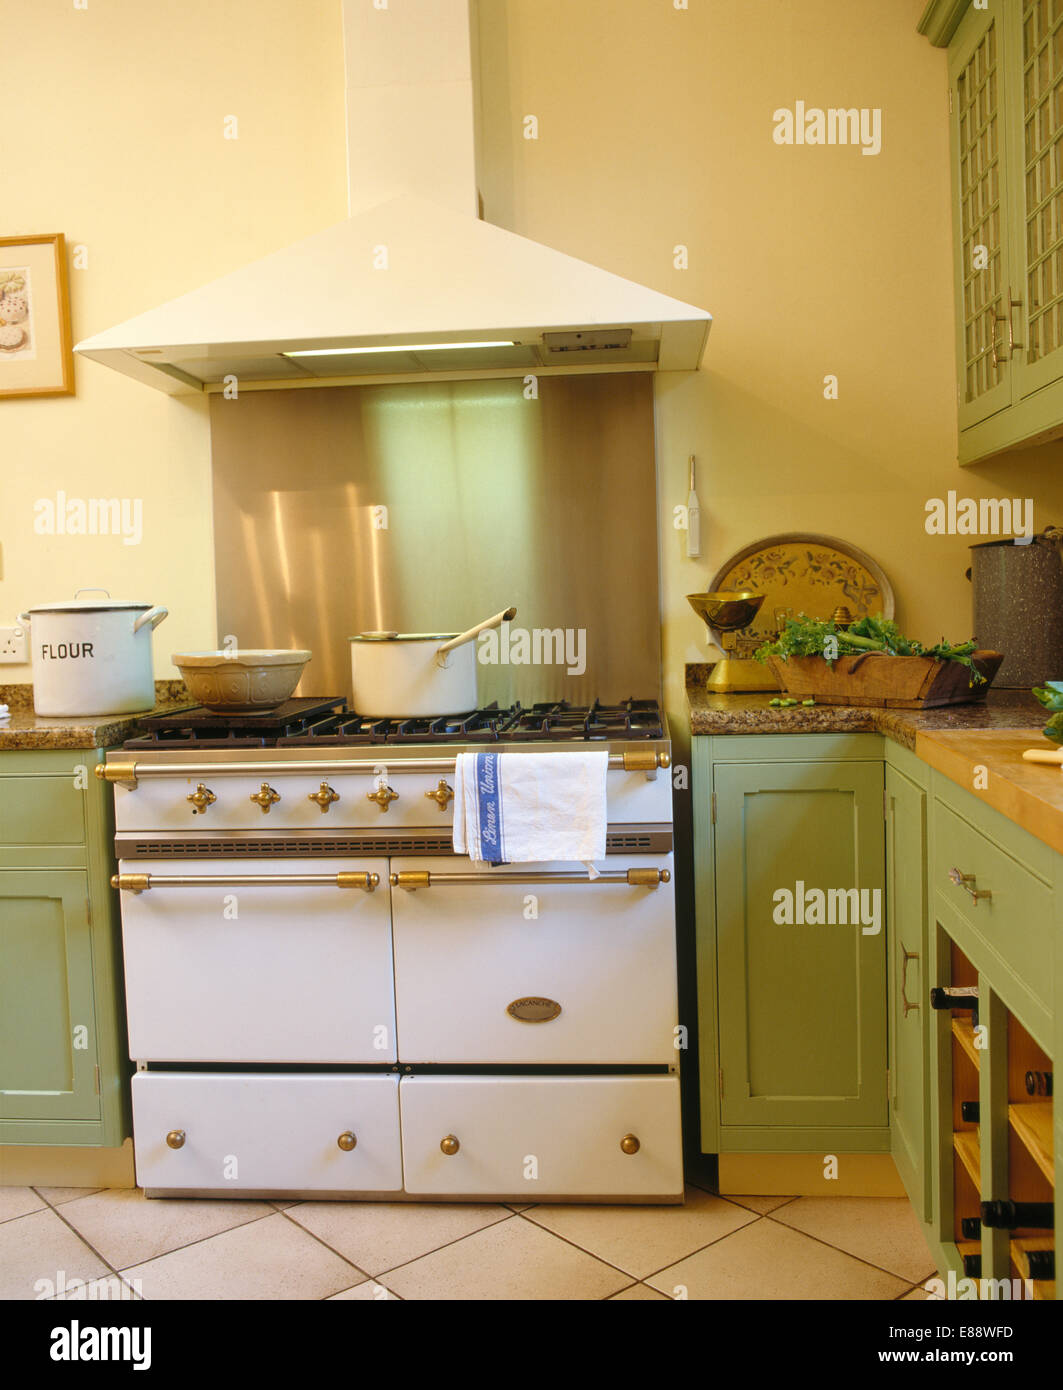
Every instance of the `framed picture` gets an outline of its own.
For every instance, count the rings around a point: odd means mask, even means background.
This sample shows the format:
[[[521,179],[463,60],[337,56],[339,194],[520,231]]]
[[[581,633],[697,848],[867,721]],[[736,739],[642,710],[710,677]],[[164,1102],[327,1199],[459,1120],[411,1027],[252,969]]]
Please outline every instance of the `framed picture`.
[[[65,243],[63,234],[0,238],[0,398],[74,394],[74,384]]]

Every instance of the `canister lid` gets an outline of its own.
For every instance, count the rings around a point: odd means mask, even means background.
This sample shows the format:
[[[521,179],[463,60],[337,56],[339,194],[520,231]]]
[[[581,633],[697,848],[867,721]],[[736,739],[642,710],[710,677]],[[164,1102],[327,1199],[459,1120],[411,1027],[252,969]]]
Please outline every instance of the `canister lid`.
[[[153,605],[145,602],[111,599],[108,591],[104,589],[85,588],[77,591],[73,599],[31,606],[26,610],[29,614],[40,613],[70,613],[99,612],[117,610],[133,610],[146,611]],[[98,598],[80,598],[81,594],[105,595],[104,599]]]

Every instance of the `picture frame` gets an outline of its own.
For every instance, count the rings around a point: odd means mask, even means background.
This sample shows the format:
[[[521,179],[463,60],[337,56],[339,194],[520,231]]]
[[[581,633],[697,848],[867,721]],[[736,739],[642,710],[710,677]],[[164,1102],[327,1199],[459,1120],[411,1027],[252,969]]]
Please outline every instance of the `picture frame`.
[[[0,238],[0,400],[22,397],[72,395],[75,391],[65,237],[60,233]]]

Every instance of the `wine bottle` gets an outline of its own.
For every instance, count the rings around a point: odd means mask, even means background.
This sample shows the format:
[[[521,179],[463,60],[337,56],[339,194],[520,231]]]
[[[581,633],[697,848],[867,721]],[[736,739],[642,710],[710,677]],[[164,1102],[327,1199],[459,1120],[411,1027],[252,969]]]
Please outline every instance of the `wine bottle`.
[[[983,1201],[981,1205],[981,1219],[984,1226],[1001,1229],[1014,1230],[1018,1228],[1051,1229],[1054,1225],[1054,1208],[1052,1202],[1026,1202],[1005,1200]]]
[[[964,1239],[971,1240],[980,1240],[982,1234],[980,1217],[965,1217],[961,1219],[961,1233]]]
[[[978,1101],[962,1101],[960,1108],[962,1121],[978,1124],[980,1109]]]
[[[980,1278],[982,1267],[981,1254],[963,1254],[962,1258],[963,1270],[966,1277],[973,1278]]]
[[[974,1027],[978,1027],[978,986],[964,986],[962,987],[933,987],[930,992],[930,1004],[936,1010],[964,1010],[968,1009],[972,1011]]]
[[[1055,1252],[1051,1250],[1030,1250],[1025,1253],[1028,1263],[1029,1277],[1033,1279],[1055,1280]]]
[[[1049,1071],[1027,1071],[1025,1075],[1025,1086],[1027,1094],[1052,1097],[1053,1092],[1053,1073]]]

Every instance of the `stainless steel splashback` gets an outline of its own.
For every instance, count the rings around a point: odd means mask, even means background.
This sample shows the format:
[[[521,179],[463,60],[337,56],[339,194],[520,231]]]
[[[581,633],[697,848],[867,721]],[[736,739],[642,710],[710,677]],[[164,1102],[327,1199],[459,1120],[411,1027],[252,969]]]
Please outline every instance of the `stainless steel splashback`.
[[[241,393],[237,400],[211,397],[215,540],[219,631],[245,647],[306,647],[314,652],[298,694],[351,694],[349,636],[362,631],[457,632],[511,604],[518,613],[505,632],[480,640],[480,703],[660,697],[661,665],[652,379],[640,373],[539,379],[537,398],[528,399],[521,379]]]

